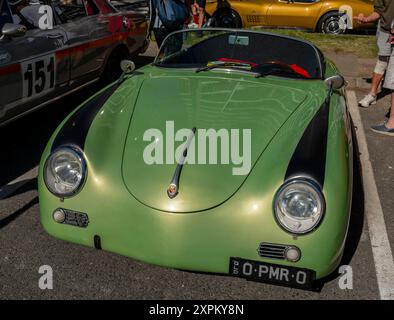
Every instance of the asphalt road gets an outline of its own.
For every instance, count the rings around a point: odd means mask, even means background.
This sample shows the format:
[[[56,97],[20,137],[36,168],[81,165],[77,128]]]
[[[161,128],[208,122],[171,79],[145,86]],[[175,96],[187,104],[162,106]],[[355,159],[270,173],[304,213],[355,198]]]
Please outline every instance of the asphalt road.
[[[40,224],[36,181],[33,174],[31,179],[27,176],[22,188],[0,200],[0,299],[379,299],[380,295],[377,279],[377,274],[364,206],[364,193],[358,169],[356,176],[352,214],[348,239],[342,264],[351,266],[353,270],[353,289],[344,290],[339,288],[339,276],[335,273],[326,280],[320,292],[312,292],[252,282],[223,275],[215,275],[181,271],[152,265],[114,254],[60,241],[47,235]],[[54,129],[71,110],[97,90],[97,86],[93,86],[0,129],[1,145],[0,169],[0,187],[5,185],[37,166],[42,151]],[[377,186],[389,237],[392,249],[394,241],[394,199],[392,192],[394,177],[393,161],[394,149],[393,138],[377,136],[368,130],[370,125],[383,120],[388,108],[388,96],[381,98],[377,106],[361,112]],[[47,264],[53,268],[53,290],[41,290],[38,285],[40,276],[39,267]],[[142,57],[139,65],[149,62],[149,58]]]

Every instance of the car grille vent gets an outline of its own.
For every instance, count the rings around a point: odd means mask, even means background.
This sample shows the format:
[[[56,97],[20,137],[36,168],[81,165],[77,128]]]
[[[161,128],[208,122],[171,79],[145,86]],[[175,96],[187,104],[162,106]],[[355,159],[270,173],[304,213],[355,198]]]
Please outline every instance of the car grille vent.
[[[246,16],[247,22],[252,23],[263,23],[263,15],[248,15]]]
[[[275,244],[267,243],[261,243],[258,248],[258,254],[262,257],[278,259],[285,259],[285,252],[288,246],[286,245]]]

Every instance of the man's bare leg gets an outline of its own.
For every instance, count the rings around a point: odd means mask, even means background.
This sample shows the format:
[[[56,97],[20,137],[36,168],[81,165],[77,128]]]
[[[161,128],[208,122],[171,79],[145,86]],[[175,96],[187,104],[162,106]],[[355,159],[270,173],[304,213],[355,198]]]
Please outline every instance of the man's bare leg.
[[[199,18],[198,25],[200,29],[202,27],[204,23],[205,13],[205,9],[200,7],[199,8]]]
[[[378,93],[378,91],[380,84],[383,79],[384,74],[379,74],[374,72],[372,78],[371,90],[370,93],[371,95],[376,97]]]
[[[394,129],[394,90],[391,95],[391,109],[389,119],[386,124],[386,127],[390,129]]]
[[[379,56],[379,58],[377,62],[373,73],[371,86],[370,93],[365,96],[359,103],[360,106],[366,108],[373,104],[376,104],[377,100],[377,96],[380,84],[384,76],[386,69],[387,71],[388,62],[390,57],[383,56]]]

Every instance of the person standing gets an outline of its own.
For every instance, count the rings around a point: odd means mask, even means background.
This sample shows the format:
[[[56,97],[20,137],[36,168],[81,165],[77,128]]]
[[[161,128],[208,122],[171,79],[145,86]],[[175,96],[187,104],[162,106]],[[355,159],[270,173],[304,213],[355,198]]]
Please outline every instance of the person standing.
[[[385,81],[383,87],[391,90],[391,105],[389,119],[385,122],[381,124],[371,127],[372,131],[385,135],[394,136],[394,50],[392,50],[390,61],[388,65]],[[393,44],[394,42],[394,19],[391,25],[391,34],[388,43]]]
[[[192,5],[192,9],[193,17],[196,17],[196,21],[192,21],[197,25],[198,28],[202,28],[202,27],[204,23],[205,16],[205,12],[206,0],[195,0],[193,4]]]
[[[386,71],[391,54],[391,45],[388,40],[390,35],[391,26],[391,22],[394,18],[394,1],[390,0],[374,0],[374,12],[368,16],[364,16],[364,14],[360,14],[357,18],[359,23],[369,23],[378,21],[377,36],[377,44],[379,49],[378,58],[372,77],[372,82],[370,91],[359,103],[360,106],[366,108],[376,103],[377,99],[378,89]]]
[[[151,29],[153,29],[154,36],[158,46],[160,48],[165,38],[171,33],[182,29],[187,21],[190,17],[189,11],[185,3],[185,0],[151,0]]]

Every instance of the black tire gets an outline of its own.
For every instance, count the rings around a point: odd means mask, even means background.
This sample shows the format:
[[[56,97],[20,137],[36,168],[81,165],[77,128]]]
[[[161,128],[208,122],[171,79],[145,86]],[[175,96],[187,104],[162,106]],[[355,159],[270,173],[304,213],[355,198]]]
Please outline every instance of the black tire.
[[[122,73],[122,71],[120,67],[120,62],[125,59],[129,59],[131,57],[130,56],[127,49],[122,47],[118,47],[111,53],[107,60],[105,68],[103,72],[100,77],[101,81],[105,84],[110,83],[118,79]]]
[[[241,18],[238,13],[232,10],[221,10],[214,15],[214,21],[215,27],[224,28],[242,28],[242,22]]]
[[[339,13],[335,12],[332,12],[325,14],[320,20],[318,24],[317,31],[322,33],[329,34],[337,35],[340,34],[344,34],[346,30],[345,28],[341,27],[341,16]]]

